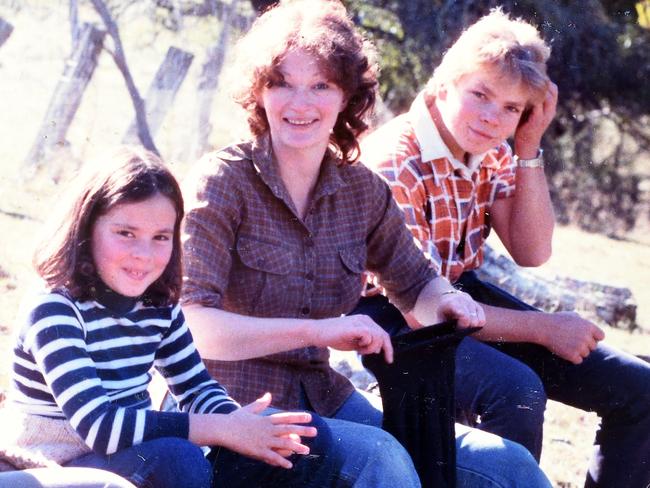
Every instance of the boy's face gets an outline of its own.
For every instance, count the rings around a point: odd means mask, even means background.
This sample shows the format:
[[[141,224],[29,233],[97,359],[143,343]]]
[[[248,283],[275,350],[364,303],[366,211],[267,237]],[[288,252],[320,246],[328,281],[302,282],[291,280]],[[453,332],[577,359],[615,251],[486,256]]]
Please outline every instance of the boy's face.
[[[479,154],[495,147],[514,134],[530,96],[529,90],[519,81],[514,82],[496,68],[485,68],[462,76],[457,82],[443,85],[436,94],[436,106],[441,116],[444,126],[441,131],[442,138],[456,158],[463,162],[466,153]]]

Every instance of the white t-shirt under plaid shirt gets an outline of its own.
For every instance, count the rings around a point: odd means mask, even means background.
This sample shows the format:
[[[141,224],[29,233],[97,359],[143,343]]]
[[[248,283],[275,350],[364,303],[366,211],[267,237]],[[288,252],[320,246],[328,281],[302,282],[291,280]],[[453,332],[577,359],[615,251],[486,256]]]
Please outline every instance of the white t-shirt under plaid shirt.
[[[438,132],[425,101],[424,95],[420,92],[408,112],[395,118],[365,138],[362,143],[361,161],[381,175],[389,184],[395,199],[405,215],[406,224],[438,271],[453,282],[465,271],[478,268],[483,263],[483,245],[490,231],[490,207],[496,199],[515,196],[515,164],[509,144],[505,142],[484,154],[472,156],[467,164],[454,159]]]

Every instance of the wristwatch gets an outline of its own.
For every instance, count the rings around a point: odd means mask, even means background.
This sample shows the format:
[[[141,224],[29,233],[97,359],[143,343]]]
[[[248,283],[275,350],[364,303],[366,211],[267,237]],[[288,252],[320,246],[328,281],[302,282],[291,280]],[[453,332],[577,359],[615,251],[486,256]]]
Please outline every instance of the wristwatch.
[[[543,149],[540,148],[535,158],[527,159],[522,159],[515,155],[514,158],[518,168],[544,168]]]

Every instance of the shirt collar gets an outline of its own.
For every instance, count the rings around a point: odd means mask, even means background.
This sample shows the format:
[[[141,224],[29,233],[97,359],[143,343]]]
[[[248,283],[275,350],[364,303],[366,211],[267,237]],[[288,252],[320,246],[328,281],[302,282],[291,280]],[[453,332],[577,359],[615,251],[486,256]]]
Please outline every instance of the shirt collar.
[[[284,199],[288,202],[290,198],[283,182],[280,176],[276,159],[272,149],[270,134],[267,132],[253,141],[252,152],[252,162],[257,172],[276,197]],[[318,180],[314,194],[314,201],[323,196],[333,194],[344,185],[344,181],[341,176],[340,171],[341,161],[335,157],[332,150],[328,149],[325,155],[322,163]]]
[[[425,101],[424,92],[420,92],[412,104],[409,112],[409,116],[418,142],[420,147],[422,160],[427,161],[444,158],[448,160],[450,164],[445,174],[440,174],[440,177],[445,177],[453,170],[458,170],[467,178],[471,178],[471,176],[479,167],[484,160],[488,165],[495,159],[485,157],[494,150],[490,150],[484,153],[470,156],[469,164],[465,164],[454,157],[449,149],[444,142],[434,122],[429,109]]]

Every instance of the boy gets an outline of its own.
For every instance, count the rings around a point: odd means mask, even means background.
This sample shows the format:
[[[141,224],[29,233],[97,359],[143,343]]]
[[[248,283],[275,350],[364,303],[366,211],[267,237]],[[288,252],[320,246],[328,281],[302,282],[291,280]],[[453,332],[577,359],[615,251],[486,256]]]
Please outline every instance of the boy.
[[[394,119],[363,140],[361,160],[387,179],[410,229],[431,261],[458,289],[484,305],[486,326],[472,338],[465,339],[457,351],[456,393],[458,409],[480,415],[482,428],[525,445],[538,460],[541,454],[543,416],[547,397],[600,415],[602,422],[585,486],[645,488],[650,481],[650,366],[634,357],[600,343],[604,336],[602,329],[573,313],[542,313],[492,285],[480,281],[473,271],[482,264],[484,241],[492,227],[516,262],[523,266],[539,266],[550,257],[554,217],[543,168],[541,138],[556,113],[557,88],[545,72],[550,50],[533,26],[495,10],[467,29],[447,52],[423,92],[418,95],[409,112]],[[394,331],[403,321],[382,296],[370,296],[359,303],[377,322]],[[514,138],[514,154],[506,139]]]

